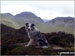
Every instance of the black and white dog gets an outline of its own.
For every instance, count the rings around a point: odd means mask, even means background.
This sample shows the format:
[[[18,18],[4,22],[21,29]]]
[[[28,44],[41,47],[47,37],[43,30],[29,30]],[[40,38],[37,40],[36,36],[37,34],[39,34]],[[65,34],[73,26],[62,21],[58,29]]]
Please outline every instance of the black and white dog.
[[[25,29],[28,34],[28,36],[30,40],[27,45],[24,46],[26,46],[35,45],[38,49],[39,47],[42,48],[48,48],[49,46],[49,45],[45,36],[41,34],[41,32],[36,28],[34,24],[26,23],[25,25]]]

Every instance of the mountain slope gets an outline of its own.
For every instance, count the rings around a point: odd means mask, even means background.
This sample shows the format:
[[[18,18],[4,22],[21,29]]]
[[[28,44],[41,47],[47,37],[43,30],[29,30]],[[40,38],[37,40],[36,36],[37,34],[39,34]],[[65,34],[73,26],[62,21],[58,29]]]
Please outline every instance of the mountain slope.
[[[74,34],[74,25],[75,27],[74,21],[75,23],[74,18],[70,17],[57,17],[45,23],[49,26],[47,27],[50,27],[51,31],[63,31]]]
[[[48,24],[56,27],[57,26],[63,27],[67,27],[71,29],[74,29],[74,21],[75,23],[74,18],[70,17],[57,17],[52,20],[46,23],[48,23]]]
[[[0,14],[0,24],[4,24],[11,27],[15,28],[19,28],[19,26],[16,21],[15,21],[13,16],[11,14],[7,13],[5,14]]]
[[[31,12],[24,12],[20,13],[16,15],[15,14],[15,19],[21,24],[19,25],[23,25],[27,22],[32,23],[42,23],[44,21],[42,19]]]
[[[74,21],[75,23],[74,18],[70,17],[57,17],[47,22],[48,24],[52,24],[58,26],[56,25],[63,26],[67,26],[67,25],[71,26],[71,24],[73,28],[74,24]]]

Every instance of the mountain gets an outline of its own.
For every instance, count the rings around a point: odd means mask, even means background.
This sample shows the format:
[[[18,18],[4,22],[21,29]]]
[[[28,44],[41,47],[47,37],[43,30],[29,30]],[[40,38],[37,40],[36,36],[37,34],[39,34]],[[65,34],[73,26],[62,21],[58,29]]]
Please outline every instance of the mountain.
[[[21,13],[20,13],[16,15],[15,14],[15,19],[22,20],[24,21],[33,23],[34,22],[43,22],[43,20],[42,19],[31,12],[23,12]]]
[[[26,22],[33,23],[37,24],[45,22],[42,20],[42,19],[31,12],[23,12],[21,13],[20,13],[14,16],[12,14],[8,13],[1,13],[0,16],[0,21],[3,21],[1,23],[5,24],[12,27],[18,28],[24,26]],[[16,27],[14,26],[12,25],[16,25]]]
[[[44,22],[47,22],[51,20],[43,19]]]
[[[49,23],[55,23],[60,21],[61,22],[70,23],[74,23],[74,18],[72,17],[57,17],[53,19],[48,22]]]
[[[49,25],[56,26],[69,27],[69,28],[74,29],[74,21],[75,23],[74,18],[70,17],[57,17],[47,22]]]
[[[46,21],[46,26],[48,26],[47,30],[48,28],[48,31],[54,32],[58,31],[62,31],[74,34],[75,28],[75,24],[74,23],[75,21],[74,20],[75,18],[71,17],[57,17],[53,19],[47,22]]]
[[[14,17],[12,14],[8,13],[1,13],[0,15],[3,17],[9,18],[8,17],[13,19]]]
[[[36,25],[37,28],[42,32],[44,32],[44,33],[56,32],[56,31],[63,31],[74,34],[74,26],[75,26],[75,24],[74,24],[75,21],[74,20],[74,18],[71,17],[57,17],[53,19],[48,21],[47,20],[43,20],[41,18],[35,15],[34,13],[31,12],[24,12],[17,14],[14,16],[12,14],[9,13],[2,13],[0,14],[0,22],[1,24],[4,24],[11,27],[18,29],[24,26],[26,22],[33,23]],[[46,22],[47,21],[47,22]]]

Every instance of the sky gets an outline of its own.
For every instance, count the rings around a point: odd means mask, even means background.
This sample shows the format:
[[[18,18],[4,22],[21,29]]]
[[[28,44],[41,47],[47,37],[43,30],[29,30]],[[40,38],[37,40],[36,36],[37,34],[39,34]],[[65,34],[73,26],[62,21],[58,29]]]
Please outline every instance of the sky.
[[[56,17],[66,17],[71,16],[69,17],[74,17],[74,1],[1,1],[1,13],[12,13],[10,14],[15,15],[22,12],[31,12],[35,14],[37,16],[42,17],[40,18],[50,20]]]

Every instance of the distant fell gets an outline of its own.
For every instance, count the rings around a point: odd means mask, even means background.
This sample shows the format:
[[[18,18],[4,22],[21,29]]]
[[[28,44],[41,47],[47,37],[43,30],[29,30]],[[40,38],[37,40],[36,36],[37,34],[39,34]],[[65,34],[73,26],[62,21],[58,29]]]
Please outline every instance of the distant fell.
[[[19,20],[20,19],[26,21],[26,20],[28,21],[32,20],[30,21],[42,22],[44,21],[39,17],[34,14],[35,13],[29,12],[23,12],[21,13],[20,13],[16,15],[15,14],[15,18]]]
[[[58,26],[67,27],[73,29],[74,29],[74,24],[75,26],[74,22],[75,22],[73,17],[57,17],[47,22],[47,24],[54,26]]]

